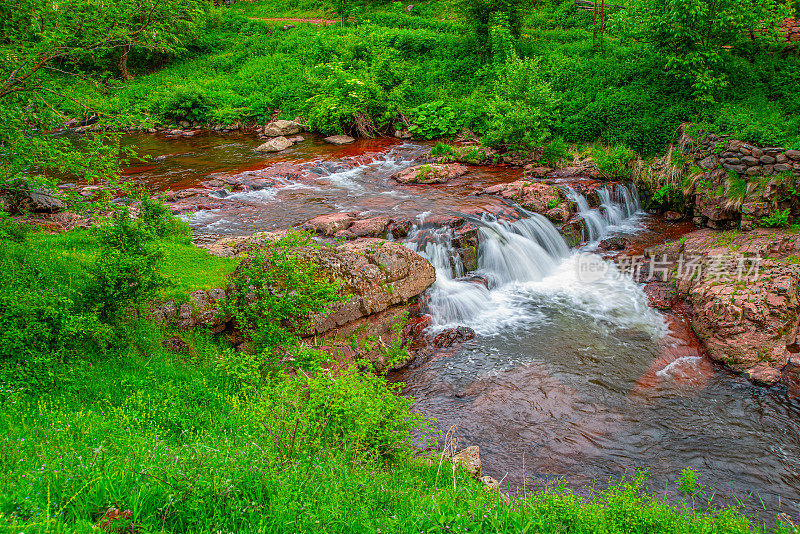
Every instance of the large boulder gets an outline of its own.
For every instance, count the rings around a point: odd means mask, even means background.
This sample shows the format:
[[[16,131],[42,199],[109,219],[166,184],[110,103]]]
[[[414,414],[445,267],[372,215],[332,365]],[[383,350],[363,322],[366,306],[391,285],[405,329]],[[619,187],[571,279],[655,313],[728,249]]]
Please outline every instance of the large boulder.
[[[449,164],[429,164],[413,166],[403,170],[391,177],[399,183],[408,184],[428,184],[445,183],[454,178],[462,176],[468,172],[468,168],[460,164],[451,163]]]
[[[381,312],[392,306],[405,303],[425,290],[435,281],[435,271],[427,260],[399,243],[373,238],[364,238],[334,247],[308,248],[303,254],[329,274],[331,279],[342,283],[342,292],[350,296],[343,301],[332,304],[328,311],[312,318],[311,333],[322,333],[365,316]]]
[[[281,136],[280,137],[276,137],[266,142],[254,149],[257,152],[279,152],[287,149],[291,147],[294,143],[285,137]]]
[[[300,126],[297,122],[284,120],[277,120],[266,125],[262,131],[262,135],[269,137],[274,137],[289,136],[298,134],[301,130]]]
[[[706,346],[712,359],[748,376],[756,382],[772,384],[780,380],[782,370],[795,355],[800,319],[800,265],[796,262],[800,254],[800,240],[789,231],[760,228],[747,233],[735,232],[716,232],[706,229],[691,233],[679,242],[649,248],[646,252],[659,272],[657,278],[674,283],[679,297],[687,299],[693,307],[692,327]]]
[[[56,213],[64,209],[65,205],[57,193],[46,188],[35,188],[22,181],[18,181],[0,186],[0,207],[4,211],[15,214],[32,212],[37,213]]]

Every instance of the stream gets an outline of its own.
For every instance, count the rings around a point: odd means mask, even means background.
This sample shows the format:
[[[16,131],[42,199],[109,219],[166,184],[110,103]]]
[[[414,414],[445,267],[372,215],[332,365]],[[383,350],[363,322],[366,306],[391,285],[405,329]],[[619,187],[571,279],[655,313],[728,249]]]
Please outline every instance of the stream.
[[[585,220],[586,246],[572,251],[546,218],[517,208],[498,197],[473,194],[484,187],[520,179],[521,169],[478,167],[446,184],[422,186],[400,185],[389,178],[426,150],[427,145],[387,139],[364,140],[338,148],[312,137],[281,154],[263,155],[252,151],[262,140],[242,135],[204,134],[189,138],[142,135],[127,136],[123,142],[153,159],[124,169],[127,176],[161,192],[206,187],[210,192],[185,204],[184,216],[200,240],[296,225],[318,215],[346,211],[371,216],[405,217],[415,222],[405,244],[431,260],[438,278],[424,297],[426,310],[433,318],[432,331],[463,324],[475,330],[475,339],[446,349],[390,375],[391,380],[405,383],[405,394],[415,397],[415,406],[444,433],[451,429],[460,446],[479,445],[484,471],[514,493],[554,485],[560,480],[582,492],[647,468],[650,488],[677,500],[675,481],[686,466],[697,470],[715,504],[742,504],[747,512],[772,526],[778,511],[797,519],[800,507],[800,404],[779,388],[758,387],[711,364],[691,330],[688,311],[682,307],[665,314],[650,308],[643,287],[610,267],[599,276],[585,277],[578,268],[603,237],[624,235],[630,240],[629,253],[691,231],[691,225],[670,224],[641,210],[635,187],[610,186],[600,191],[601,207],[591,209],[578,191],[563,186]],[[479,228],[478,270],[467,274],[453,250],[452,232],[441,222],[455,215],[467,215]],[[251,183],[237,190],[219,184]]]

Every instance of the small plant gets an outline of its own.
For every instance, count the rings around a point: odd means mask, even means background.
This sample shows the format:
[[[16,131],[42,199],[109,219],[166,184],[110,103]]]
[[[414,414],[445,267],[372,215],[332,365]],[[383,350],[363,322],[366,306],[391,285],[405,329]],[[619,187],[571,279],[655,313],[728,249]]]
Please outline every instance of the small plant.
[[[635,155],[634,151],[623,145],[615,145],[607,148],[600,146],[594,148],[591,153],[592,158],[598,170],[607,178],[615,178],[630,179],[631,175],[630,162],[634,159]]]
[[[414,178],[414,182],[419,183],[424,183],[428,181],[432,176],[434,172],[430,165],[422,165],[417,171]]]
[[[682,472],[677,482],[678,484],[678,490],[685,496],[691,499],[693,509],[694,508],[696,499],[704,494],[705,486],[699,482],[699,476],[696,470],[686,467]]]
[[[454,154],[454,150],[452,146],[445,143],[439,142],[430,150],[430,155],[434,157],[448,156],[452,156]]]
[[[548,204],[548,209],[553,209],[559,206],[560,202],[560,200],[558,197],[551,199]]]
[[[766,217],[762,218],[760,222],[761,226],[766,227],[785,228],[789,227],[790,208],[787,208],[781,211],[777,210],[773,215]]]

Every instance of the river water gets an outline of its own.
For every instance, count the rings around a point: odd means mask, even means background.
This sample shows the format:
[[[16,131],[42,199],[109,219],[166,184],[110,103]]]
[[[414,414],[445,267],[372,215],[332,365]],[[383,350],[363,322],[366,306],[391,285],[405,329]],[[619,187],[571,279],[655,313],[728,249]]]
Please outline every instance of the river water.
[[[608,268],[601,276],[585,277],[579,268],[587,256],[568,248],[549,222],[539,215],[522,212],[495,197],[473,195],[479,189],[520,178],[519,169],[477,168],[464,177],[438,186],[400,186],[388,178],[426,147],[382,138],[336,148],[311,138],[282,155],[266,156],[252,152],[260,140],[245,136],[203,135],[187,139],[132,135],[125,141],[155,159],[125,170],[128,176],[159,190],[179,190],[226,181],[263,180],[259,188],[204,193],[192,214],[185,214],[198,236],[243,233],[298,224],[317,215],[339,211],[412,218],[418,223],[406,244],[429,258],[437,269],[437,281],[424,298],[436,330],[457,325],[471,326],[478,334],[474,340],[439,352],[392,375],[415,400],[415,408],[432,419],[443,433],[452,428],[459,445],[480,445],[484,471],[517,492],[550,485],[561,479],[573,488],[602,487],[610,480],[647,468],[651,488],[676,500],[675,481],[686,466],[698,470],[715,504],[743,503],[745,510],[771,526],[778,511],[798,518],[800,493],[800,404],[779,388],[760,388],[709,363],[691,330],[687,309],[679,307],[665,316],[649,307],[642,286]],[[574,190],[568,191],[587,221],[588,249],[594,249],[602,237],[626,235],[634,252],[689,230],[691,225],[671,225],[639,210],[635,189],[610,187],[600,194],[602,208],[591,209]],[[450,230],[437,223],[441,217],[467,213],[480,228],[478,272],[465,274],[452,251]],[[508,220],[491,214],[514,209],[515,217]]]

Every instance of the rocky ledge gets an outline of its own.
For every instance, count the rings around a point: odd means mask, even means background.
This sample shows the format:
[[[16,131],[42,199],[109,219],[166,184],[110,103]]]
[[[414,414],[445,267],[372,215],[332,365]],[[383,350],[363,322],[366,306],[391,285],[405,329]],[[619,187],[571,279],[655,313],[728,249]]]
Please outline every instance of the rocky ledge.
[[[308,334],[309,342],[325,348],[332,354],[349,359],[367,358],[381,368],[379,345],[391,341],[386,335],[391,334],[391,326],[406,310],[405,305],[435,282],[435,271],[428,261],[401,244],[374,238],[365,238],[336,246],[306,247],[296,250],[300,257],[315,263],[327,274],[332,282],[339,282],[344,300],[331,304],[327,311],[313,317]],[[218,334],[224,334],[234,345],[243,350],[247,348],[246,341],[230,317],[220,316],[215,303],[230,294],[232,287],[193,292],[190,302],[179,304],[173,301],[151,303],[150,313],[158,322],[185,330],[204,328]],[[267,232],[244,237],[226,238],[210,245],[209,251],[223,257],[242,256],[246,257],[259,247],[278,238],[282,232]],[[371,336],[378,341],[371,346],[361,343]],[[359,341],[357,348],[350,347],[354,335]]]
[[[797,335],[800,318],[800,235],[789,230],[757,229],[747,233],[733,232],[720,232],[704,229],[689,234],[677,242],[655,246],[645,250],[649,261],[649,279],[672,282],[678,297],[686,299],[693,308],[692,328],[705,344],[712,359],[762,384],[774,384],[789,375],[795,375],[800,369],[800,340]]]

